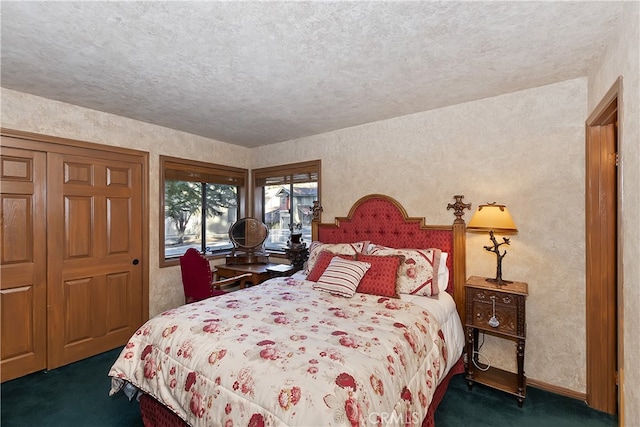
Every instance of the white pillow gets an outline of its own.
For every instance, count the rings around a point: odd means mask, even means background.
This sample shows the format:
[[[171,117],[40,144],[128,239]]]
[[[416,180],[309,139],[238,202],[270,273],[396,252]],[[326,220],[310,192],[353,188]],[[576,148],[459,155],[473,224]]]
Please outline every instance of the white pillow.
[[[360,281],[371,266],[371,264],[366,262],[346,260],[339,257],[334,257],[324,272],[313,286],[314,289],[345,297],[353,297]]]
[[[446,252],[441,252],[440,263],[438,270],[438,283],[440,287],[444,290],[448,287],[449,279],[449,270],[446,264],[447,263],[448,253]]]

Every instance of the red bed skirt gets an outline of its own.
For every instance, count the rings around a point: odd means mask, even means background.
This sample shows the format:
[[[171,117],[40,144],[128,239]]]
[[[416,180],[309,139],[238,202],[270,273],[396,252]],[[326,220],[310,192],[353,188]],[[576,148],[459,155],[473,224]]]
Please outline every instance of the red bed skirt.
[[[423,420],[422,427],[435,427],[435,423],[434,419],[435,413],[447,390],[450,381],[453,376],[465,372],[463,357],[459,359],[436,389],[425,419]]]
[[[139,403],[143,422],[146,427],[184,427],[189,425],[187,423],[152,397],[144,393],[140,398]],[[435,411],[442,400],[448,387],[450,381],[453,376],[464,372],[464,364],[461,357],[437,388],[425,418],[421,427],[435,427],[434,419]]]

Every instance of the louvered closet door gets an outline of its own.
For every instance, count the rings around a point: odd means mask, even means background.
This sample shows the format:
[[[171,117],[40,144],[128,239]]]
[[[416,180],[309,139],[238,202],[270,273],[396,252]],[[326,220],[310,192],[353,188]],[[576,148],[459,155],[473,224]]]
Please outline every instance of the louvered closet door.
[[[126,155],[110,153],[103,158],[51,153],[48,156],[48,264],[49,268],[48,299],[49,308],[48,339],[48,368],[51,369],[125,344],[142,322],[142,268],[140,263],[142,252],[141,195],[141,165]]]
[[[2,226],[0,280],[1,359],[0,363],[1,381],[5,381],[46,368],[46,261],[45,178],[46,157],[45,153],[3,147],[0,163],[1,189],[0,217]],[[3,146],[7,140],[2,137]]]

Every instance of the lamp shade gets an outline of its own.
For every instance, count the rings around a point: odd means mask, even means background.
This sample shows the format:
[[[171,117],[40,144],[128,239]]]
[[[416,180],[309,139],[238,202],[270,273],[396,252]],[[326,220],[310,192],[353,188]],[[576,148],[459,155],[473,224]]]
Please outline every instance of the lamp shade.
[[[512,218],[507,208],[503,205],[499,205],[494,202],[479,206],[467,226],[467,230],[472,231],[492,231],[500,233],[515,233],[518,231]]]

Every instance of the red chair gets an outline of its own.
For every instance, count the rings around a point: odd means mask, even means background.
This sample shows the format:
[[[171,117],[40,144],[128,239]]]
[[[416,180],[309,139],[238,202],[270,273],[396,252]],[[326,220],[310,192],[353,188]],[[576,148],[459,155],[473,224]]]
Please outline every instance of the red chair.
[[[244,280],[252,275],[249,273],[221,280],[216,280],[215,273],[211,268],[208,260],[197,250],[193,248],[189,248],[180,258],[181,272],[186,304],[226,293],[221,287],[240,282],[240,287],[244,287]]]

